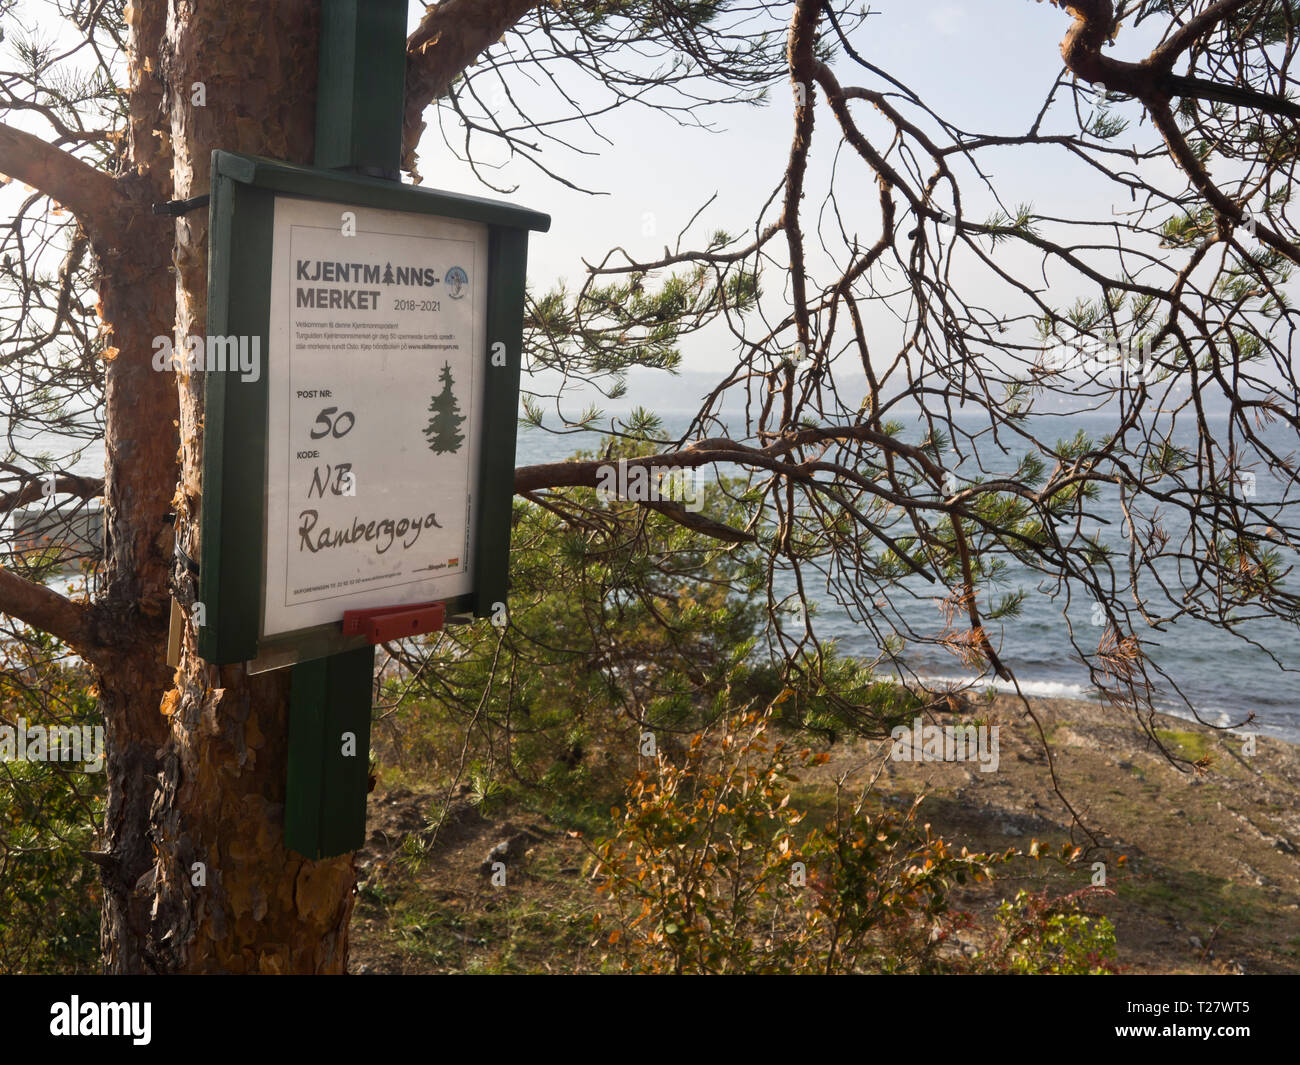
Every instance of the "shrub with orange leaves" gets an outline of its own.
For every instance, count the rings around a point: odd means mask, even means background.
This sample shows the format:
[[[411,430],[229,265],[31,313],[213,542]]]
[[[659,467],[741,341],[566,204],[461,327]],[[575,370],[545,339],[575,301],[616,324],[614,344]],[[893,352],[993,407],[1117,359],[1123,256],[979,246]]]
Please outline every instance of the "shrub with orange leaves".
[[[1062,896],[1049,897],[1045,889],[1039,892],[1019,891],[1014,900],[1006,900],[1000,906],[996,915],[998,930],[989,946],[978,954],[975,963],[977,971],[1024,975],[1112,975],[1121,972],[1115,960],[1115,929],[1108,919],[1085,912],[1086,904],[1099,897],[1115,895],[1113,891],[1099,886],[1091,886]]]
[[[597,845],[599,891],[609,899],[609,912],[597,920],[598,944],[626,970],[655,973],[933,972],[945,968],[944,944],[957,922],[948,915],[947,897],[951,884],[986,878],[994,857],[955,851],[916,821],[917,802],[905,811],[868,810],[869,789],[850,803],[840,802],[828,825],[804,829],[805,816],[791,804],[791,787],[799,783],[798,771],[824,762],[828,756],[794,748],[770,734],[770,709],[733,716],[720,736],[705,732],[694,737],[680,766],[659,758],[630,783],[626,807],[614,809],[617,834]]]

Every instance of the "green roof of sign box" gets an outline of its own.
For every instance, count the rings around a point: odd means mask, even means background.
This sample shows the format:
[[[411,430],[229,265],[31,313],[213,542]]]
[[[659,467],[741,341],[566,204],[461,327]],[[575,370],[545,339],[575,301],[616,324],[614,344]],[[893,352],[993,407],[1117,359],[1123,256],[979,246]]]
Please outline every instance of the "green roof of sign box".
[[[404,184],[348,173],[292,164],[268,158],[217,150],[212,155],[213,172],[234,181],[289,195],[299,195],[375,208],[425,213],[495,226],[543,232],[549,231],[551,220],[549,215],[505,202]]]

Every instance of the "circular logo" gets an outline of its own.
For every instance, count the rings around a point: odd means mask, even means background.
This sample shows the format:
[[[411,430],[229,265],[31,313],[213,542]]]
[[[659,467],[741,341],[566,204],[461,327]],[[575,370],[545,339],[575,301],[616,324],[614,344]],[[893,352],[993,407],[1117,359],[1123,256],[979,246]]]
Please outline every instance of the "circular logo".
[[[459,299],[463,297],[469,282],[468,275],[460,266],[453,266],[447,272],[444,279],[447,295],[452,299]]]

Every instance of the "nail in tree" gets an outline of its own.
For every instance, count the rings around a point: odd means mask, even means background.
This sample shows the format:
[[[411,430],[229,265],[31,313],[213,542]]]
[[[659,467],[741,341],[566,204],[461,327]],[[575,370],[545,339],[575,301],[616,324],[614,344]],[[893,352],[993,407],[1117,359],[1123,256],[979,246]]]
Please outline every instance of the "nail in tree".
[[[445,363],[440,375],[442,390],[432,398],[429,408],[431,417],[425,431],[431,449],[437,454],[454,453],[460,449],[464,439],[459,430],[466,417],[458,412],[458,402],[452,390],[453,382],[449,363]]]

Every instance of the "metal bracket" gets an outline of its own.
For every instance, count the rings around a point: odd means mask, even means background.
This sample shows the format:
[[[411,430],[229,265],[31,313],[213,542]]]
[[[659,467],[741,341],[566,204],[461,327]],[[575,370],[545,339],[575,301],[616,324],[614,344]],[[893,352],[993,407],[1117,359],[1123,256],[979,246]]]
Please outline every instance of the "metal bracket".
[[[190,211],[209,206],[210,200],[210,194],[204,194],[187,199],[174,200],[152,205],[152,211],[154,215],[178,217]]]
[[[174,553],[184,566],[189,575],[196,578],[200,575],[200,568],[199,564],[189,556],[180,545],[179,541],[174,543]]]

